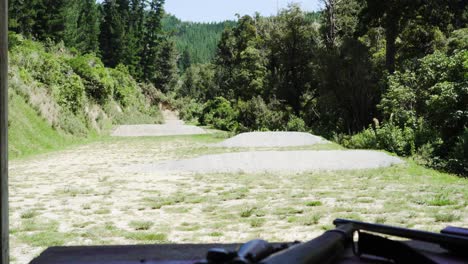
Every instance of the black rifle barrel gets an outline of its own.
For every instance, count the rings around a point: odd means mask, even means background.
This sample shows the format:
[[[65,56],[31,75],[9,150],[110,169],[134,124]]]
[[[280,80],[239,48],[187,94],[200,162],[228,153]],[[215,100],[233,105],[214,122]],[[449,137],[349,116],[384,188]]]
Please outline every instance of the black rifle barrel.
[[[344,225],[352,225],[355,230],[362,230],[367,231],[394,236],[422,241],[446,246],[450,246],[463,247],[468,248],[468,237],[446,234],[442,234],[424,231],[395,227],[379,224],[372,224],[358,221],[342,219],[337,219],[332,223],[338,227]]]
[[[292,247],[286,250],[274,254],[259,263],[264,264],[283,264],[287,263],[302,264],[323,264],[332,263],[342,256],[348,243],[352,242],[352,238],[354,230],[352,225],[341,225],[335,229],[325,232],[324,234],[312,240]]]

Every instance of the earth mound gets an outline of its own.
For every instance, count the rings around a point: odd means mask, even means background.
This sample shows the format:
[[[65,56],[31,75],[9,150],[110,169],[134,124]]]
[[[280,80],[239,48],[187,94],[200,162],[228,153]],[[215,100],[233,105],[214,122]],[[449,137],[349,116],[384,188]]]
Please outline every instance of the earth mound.
[[[196,158],[142,165],[135,165],[129,170],[148,173],[161,171],[170,172],[219,173],[250,173],[275,172],[298,173],[312,171],[328,171],[345,170],[370,169],[390,166],[403,163],[401,159],[379,151],[357,150],[342,151],[338,150],[336,151],[263,151],[239,152],[209,155],[201,156]]]
[[[218,144],[218,146],[223,147],[286,147],[303,146],[319,144],[325,144],[329,142],[318,136],[313,135],[309,133],[299,132],[250,132],[248,133],[242,133],[224,141]]]

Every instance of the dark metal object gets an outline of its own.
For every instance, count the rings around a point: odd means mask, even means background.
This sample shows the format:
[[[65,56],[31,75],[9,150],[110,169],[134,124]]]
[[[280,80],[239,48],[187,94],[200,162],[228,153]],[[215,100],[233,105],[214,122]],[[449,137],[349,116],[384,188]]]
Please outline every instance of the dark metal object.
[[[314,264],[312,263],[323,264],[332,263],[342,257],[346,247],[352,243],[352,237],[354,230],[352,225],[341,225],[334,230],[327,231],[323,235],[312,240],[292,247],[283,251],[277,253],[267,258],[260,263],[265,264],[282,264],[286,263],[305,264]]]
[[[274,253],[275,249],[270,243],[264,240],[257,239],[248,242],[248,243],[242,245],[237,252],[237,257],[231,262],[234,264],[246,264],[255,263]]]
[[[8,0],[0,0],[0,223],[0,230],[1,236],[0,249],[1,247],[0,258],[1,264],[8,264],[9,260],[9,232],[8,209],[8,147],[7,143],[8,133]]]
[[[424,231],[403,228],[390,226],[379,224],[373,224],[357,221],[341,219],[336,219],[333,223],[337,226],[348,225],[352,225],[354,229],[358,230],[362,230],[404,238],[412,239],[441,245],[446,245],[452,247],[461,247],[468,248],[468,237],[450,234],[442,234]]]
[[[205,261],[202,261],[196,264],[254,264],[258,262],[276,252],[283,250],[296,243],[288,244],[282,244],[276,245],[260,239],[255,239],[243,244],[235,251],[229,251],[223,248],[213,248],[208,251]]]
[[[360,232],[358,244],[357,248],[358,250],[357,254],[360,256],[365,255],[376,256],[387,259],[391,260],[393,263],[404,264],[422,263],[429,264],[438,264],[430,258],[400,241],[396,241],[392,240],[379,236],[363,232]]]

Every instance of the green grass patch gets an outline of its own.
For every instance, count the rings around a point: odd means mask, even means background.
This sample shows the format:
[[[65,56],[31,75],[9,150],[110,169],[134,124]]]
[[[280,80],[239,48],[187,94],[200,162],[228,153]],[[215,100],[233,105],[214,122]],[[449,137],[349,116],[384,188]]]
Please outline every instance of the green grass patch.
[[[305,205],[309,207],[314,207],[323,205],[322,204],[322,202],[320,201],[310,201],[305,204]]]
[[[161,242],[167,242],[167,235],[162,233],[142,232],[129,232],[123,235],[127,239],[135,240],[141,242],[150,242],[154,243]]]
[[[65,233],[54,231],[39,231],[41,232],[27,233],[18,234],[18,238],[25,243],[31,246],[38,247],[62,246],[69,242],[75,238],[79,236],[73,233]]]
[[[131,221],[129,224],[129,226],[138,231],[141,230],[149,230],[154,224],[153,222],[149,221]]]
[[[461,220],[461,216],[453,213],[438,213],[434,215],[434,218],[436,222],[447,222],[445,223],[453,222]]]

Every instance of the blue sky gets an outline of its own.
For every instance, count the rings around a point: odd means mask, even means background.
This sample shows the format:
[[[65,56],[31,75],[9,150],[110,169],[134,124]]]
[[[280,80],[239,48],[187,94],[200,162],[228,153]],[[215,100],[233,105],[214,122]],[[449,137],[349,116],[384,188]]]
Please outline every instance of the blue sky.
[[[256,11],[265,16],[272,15],[277,13],[277,7],[281,9],[285,7],[292,2],[299,3],[303,10],[314,11],[320,9],[320,0],[166,0],[165,7],[166,12],[170,13],[184,21],[203,22],[209,22],[226,20],[230,19],[234,21],[236,13],[243,15],[247,14],[252,16]]]

